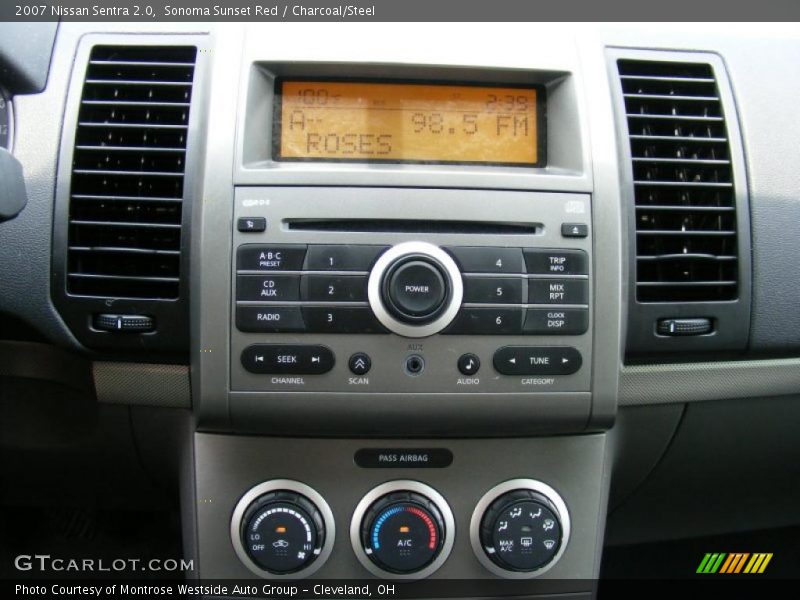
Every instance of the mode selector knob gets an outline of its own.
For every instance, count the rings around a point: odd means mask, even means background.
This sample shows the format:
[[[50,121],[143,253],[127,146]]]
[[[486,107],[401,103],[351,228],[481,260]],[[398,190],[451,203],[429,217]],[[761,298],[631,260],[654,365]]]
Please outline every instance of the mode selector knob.
[[[392,247],[380,257],[371,271],[368,284],[368,298],[373,311],[380,322],[393,332],[409,337],[422,337],[432,335],[444,329],[453,319],[457,313],[463,297],[463,285],[460,272],[453,259],[439,247],[425,242],[408,242]]]
[[[488,569],[501,576],[513,578],[523,578],[539,575],[556,563],[564,551],[569,535],[569,517],[566,506],[557,492],[545,484],[534,480],[515,480],[496,487],[481,500],[473,516],[471,528],[471,540],[478,558]]]

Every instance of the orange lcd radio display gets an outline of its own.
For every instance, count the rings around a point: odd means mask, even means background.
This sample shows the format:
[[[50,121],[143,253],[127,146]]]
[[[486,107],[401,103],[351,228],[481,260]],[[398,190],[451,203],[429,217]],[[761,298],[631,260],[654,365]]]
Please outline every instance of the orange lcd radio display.
[[[500,86],[383,82],[280,80],[276,83],[276,101],[273,154],[277,161],[338,161],[492,165],[535,167],[544,166],[544,89],[540,86]]]

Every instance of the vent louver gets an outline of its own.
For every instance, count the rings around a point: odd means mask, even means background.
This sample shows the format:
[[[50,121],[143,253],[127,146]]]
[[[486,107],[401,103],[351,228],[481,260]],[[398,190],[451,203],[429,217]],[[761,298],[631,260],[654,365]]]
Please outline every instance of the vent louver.
[[[179,297],[182,208],[189,114],[197,49],[192,46],[95,46],[92,50],[83,85],[74,148],[70,194],[67,269],[67,291],[72,295],[123,298],[173,299]]]
[[[733,173],[725,118],[713,69],[710,64],[620,59],[617,64],[623,94],[631,152],[635,205],[636,251],[636,297],[638,302],[694,302],[734,300],[738,293],[737,222]]]

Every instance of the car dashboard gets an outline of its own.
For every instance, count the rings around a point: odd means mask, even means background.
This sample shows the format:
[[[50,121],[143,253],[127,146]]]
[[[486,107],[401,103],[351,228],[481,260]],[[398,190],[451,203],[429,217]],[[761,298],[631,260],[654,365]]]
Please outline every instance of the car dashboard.
[[[408,23],[402,41],[390,24],[79,23],[2,25],[18,50],[0,40],[0,149],[27,202],[3,212],[0,224],[0,380],[3,384],[2,504],[47,504],[55,485],[69,506],[168,508],[179,516],[181,555],[194,560],[193,579],[272,580],[477,581],[483,596],[567,594],[590,599],[607,553],[616,547],[797,525],[800,316],[796,306],[800,264],[792,223],[798,222],[800,35],[788,26],[493,24],[464,23],[442,43],[442,24]]]

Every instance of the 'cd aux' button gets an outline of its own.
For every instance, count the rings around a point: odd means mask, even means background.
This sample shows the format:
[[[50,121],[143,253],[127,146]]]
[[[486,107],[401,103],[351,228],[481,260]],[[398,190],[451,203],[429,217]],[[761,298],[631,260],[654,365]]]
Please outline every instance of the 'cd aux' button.
[[[249,372],[257,374],[323,374],[331,370],[335,363],[334,355],[330,349],[321,345],[289,345],[267,344],[255,344],[247,347],[242,353],[241,358],[242,366]]]
[[[295,301],[299,300],[300,279],[298,275],[268,275],[237,275],[237,293],[236,300],[241,301]]]

